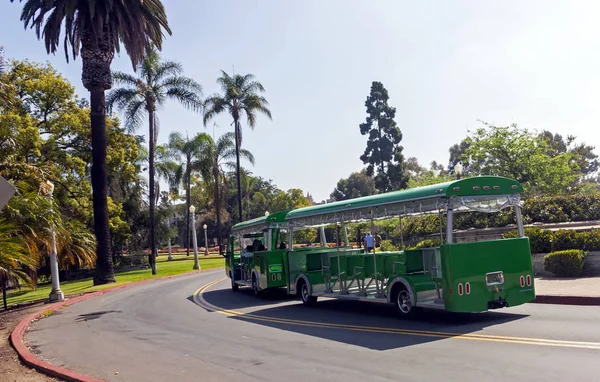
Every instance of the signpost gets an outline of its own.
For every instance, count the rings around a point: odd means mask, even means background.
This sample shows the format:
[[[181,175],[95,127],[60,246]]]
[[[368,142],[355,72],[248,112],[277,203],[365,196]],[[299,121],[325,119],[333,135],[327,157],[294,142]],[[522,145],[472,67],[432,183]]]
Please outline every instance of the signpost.
[[[6,205],[15,193],[16,191],[15,187],[5,179],[4,178],[0,176],[0,210]]]

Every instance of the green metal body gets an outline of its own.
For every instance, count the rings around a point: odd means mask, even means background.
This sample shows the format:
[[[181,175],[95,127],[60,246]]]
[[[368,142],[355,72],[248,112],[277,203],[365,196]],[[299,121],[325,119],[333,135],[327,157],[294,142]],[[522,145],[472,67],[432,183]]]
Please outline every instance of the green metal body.
[[[317,247],[310,247],[291,250],[274,249],[282,228],[290,230],[339,222],[357,221],[394,216],[398,214],[439,213],[441,207],[448,210],[448,222],[452,222],[450,212],[480,208],[497,202],[500,209],[515,205],[512,195],[522,192],[522,186],[513,180],[499,177],[475,177],[452,182],[287,211],[241,223],[234,226],[227,253],[226,272],[229,277],[234,276],[234,284],[250,286],[254,277],[260,290],[285,287],[290,294],[297,294],[302,284],[308,285],[310,295],[393,303],[399,289],[409,290],[412,305],[442,309],[453,312],[480,312],[496,308],[516,306],[534,300],[533,268],[528,237],[465,243],[446,243],[439,247],[390,252],[365,253],[364,249]],[[272,247],[243,258],[234,249],[234,238],[264,231],[269,238]]]

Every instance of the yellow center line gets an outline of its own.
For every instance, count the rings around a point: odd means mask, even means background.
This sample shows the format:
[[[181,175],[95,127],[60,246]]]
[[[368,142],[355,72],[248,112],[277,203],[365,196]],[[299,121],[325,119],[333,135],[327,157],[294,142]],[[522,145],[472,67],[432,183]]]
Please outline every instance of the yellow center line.
[[[590,349],[600,350],[600,342],[590,342],[559,340],[535,338],[503,336],[480,334],[458,333],[435,331],[430,331],[407,329],[352,325],[282,318],[269,317],[222,308],[214,305],[205,300],[203,295],[207,290],[225,280],[229,277],[223,277],[201,287],[194,292],[193,299],[196,304],[208,310],[231,317],[238,317],[258,321],[313,327],[341,329],[355,331],[389,334],[409,335],[442,338],[455,338],[459,339],[522,344]]]

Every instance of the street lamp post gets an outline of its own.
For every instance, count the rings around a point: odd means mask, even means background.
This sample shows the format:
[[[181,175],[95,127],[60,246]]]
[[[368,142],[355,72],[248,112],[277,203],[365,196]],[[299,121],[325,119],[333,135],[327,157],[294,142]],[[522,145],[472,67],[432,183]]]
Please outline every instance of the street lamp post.
[[[461,176],[463,171],[463,167],[460,161],[454,166],[454,170],[456,174],[457,178],[457,180],[461,179]]]
[[[52,284],[52,289],[49,296],[50,301],[64,301],[64,294],[60,288],[59,271],[57,256],[56,233],[54,227],[51,227],[51,250],[49,255],[51,272]],[[47,182],[44,184],[42,184],[42,190],[45,196],[49,198],[51,207],[53,203],[53,194],[54,186],[51,182]]]
[[[168,261],[170,261],[173,259],[172,254],[172,249],[170,233],[169,231],[168,248]],[[172,222],[171,218],[169,218],[168,221],[169,229],[171,228],[170,226]]]
[[[192,223],[191,225],[193,232],[192,236],[193,240],[194,258],[194,262],[193,269],[196,269],[194,270],[200,269],[198,261],[197,237],[195,226],[195,207],[192,205],[189,210],[191,214]]]
[[[207,224],[204,224],[203,226],[204,232],[204,236],[205,252],[205,256],[208,256],[208,250],[207,233]],[[220,246],[220,243],[219,244]]]

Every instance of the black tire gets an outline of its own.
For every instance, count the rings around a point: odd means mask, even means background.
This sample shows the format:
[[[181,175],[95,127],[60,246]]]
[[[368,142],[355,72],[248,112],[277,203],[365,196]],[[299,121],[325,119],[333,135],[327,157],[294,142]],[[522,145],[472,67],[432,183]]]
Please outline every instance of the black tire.
[[[417,307],[412,305],[410,301],[410,294],[406,287],[402,283],[394,286],[391,297],[391,301],[393,302],[398,315],[401,317],[414,317],[417,313]]]
[[[255,274],[252,275],[251,290],[255,297],[259,297],[261,293],[258,288],[258,283]]]
[[[309,288],[308,284],[303,280],[301,280],[298,285],[298,292],[302,301],[304,305],[310,306],[314,306],[315,305],[317,301],[317,297],[313,296],[310,295]]]
[[[234,273],[232,272],[230,272],[231,283],[231,287],[232,291],[237,292],[239,290],[239,286],[236,284],[235,283],[233,277]]]

